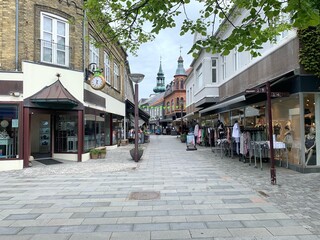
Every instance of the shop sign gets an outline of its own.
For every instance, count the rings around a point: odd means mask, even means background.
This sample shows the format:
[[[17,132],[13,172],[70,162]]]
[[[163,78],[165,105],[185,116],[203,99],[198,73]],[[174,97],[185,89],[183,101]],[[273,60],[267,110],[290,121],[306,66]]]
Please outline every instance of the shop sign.
[[[261,87],[263,88],[257,88],[247,89],[246,88],[245,93],[266,93],[266,87]],[[271,97],[288,97],[290,95],[289,92],[271,92]]]
[[[245,93],[266,93],[266,88],[264,87],[260,88],[256,88],[250,89],[245,90]]]
[[[289,92],[271,92],[271,97],[288,97],[290,95]]]

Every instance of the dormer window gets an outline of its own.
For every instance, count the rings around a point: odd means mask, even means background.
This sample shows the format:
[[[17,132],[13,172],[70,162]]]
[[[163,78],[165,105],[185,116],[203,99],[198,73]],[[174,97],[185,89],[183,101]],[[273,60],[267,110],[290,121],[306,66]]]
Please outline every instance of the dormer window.
[[[42,62],[54,64],[69,67],[69,25],[66,19],[60,17],[55,15],[43,12],[41,15],[41,32],[40,36],[41,46],[41,60]]]

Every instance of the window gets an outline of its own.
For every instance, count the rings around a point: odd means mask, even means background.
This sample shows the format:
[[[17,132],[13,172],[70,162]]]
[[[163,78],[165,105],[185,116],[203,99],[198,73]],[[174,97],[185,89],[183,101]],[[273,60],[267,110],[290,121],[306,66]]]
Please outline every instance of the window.
[[[217,58],[212,58],[211,62],[212,60],[212,83],[216,83],[217,81]]]
[[[16,158],[19,154],[19,132],[22,128],[22,122],[19,118],[19,106],[14,104],[13,105],[9,104],[0,104],[0,137],[1,141],[0,148],[0,159]]]
[[[235,47],[234,52],[234,70],[237,71],[238,69],[238,60],[239,62],[238,55],[238,49],[239,48]]]
[[[170,102],[167,102],[167,106],[166,111],[168,114],[170,111]]]
[[[172,98],[171,103],[171,111],[172,113],[175,109],[174,108],[174,100]]]
[[[41,13],[41,35],[40,33],[41,41],[41,61],[43,62],[55,64],[65,66],[69,66],[69,25],[66,19],[50,14],[46,13]]]
[[[110,84],[111,83],[110,78],[111,80],[111,76],[110,73],[111,75],[110,66],[110,60],[109,56],[105,51],[104,53],[104,75],[106,82]]]
[[[184,99],[182,96],[180,99],[180,104],[179,102],[180,107],[179,105],[180,109],[183,109],[184,105]]]
[[[113,85],[115,89],[120,90],[120,81],[119,68],[117,64],[115,62],[114,65],[114,81]]]
[[[78,119],[77,115],[70,115],[60,114],[62,115],[57,115],[55,116],[54,141],[54,151],[58,153],[71,152],[77,151],[78,131]]]
[[[186,97],[187,95],[186,99],[187,101],[187,105],[189,105],[190,101],[190,94],[189,96],[190,92],[188,89],[187,91]]]
[[[197,68],[196,72],[196,76],[198,85],[199,90],[200,89],[202,88],[204,84],[203,82],[202,69],[202,64]]]
[[[226,56],[221,56],[222,64],[221,62],[222,70],[222,79],[225,79],[226,77]]]
[[[96,63],[97,66],[99,66],[99,49],[94,45],[95,41],[91,36],[90,38],[89,55],[89,59],[90,63]]]
[[[180,84],[180,88],[183,89],[184,89],[184,82],[182,78],[181,77]]]

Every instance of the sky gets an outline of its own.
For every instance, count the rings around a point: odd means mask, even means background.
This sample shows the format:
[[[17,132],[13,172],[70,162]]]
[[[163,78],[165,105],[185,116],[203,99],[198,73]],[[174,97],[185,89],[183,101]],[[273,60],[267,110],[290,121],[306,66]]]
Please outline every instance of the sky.
[[[180,36],[180,29],[182,21],[181,17],[176,21],[177,27],[173,29],[166,29],[161,31],[156,37],[154,41],[143,44],[138,51],[136,57],[129,54],[128,58],[130,66],[131,73],[141,73],[145,75],[144,80],[139,85],[139,99],[143,98],[147,98],[152,94],[154,94],[153,89],[156,85],[156,79],[160,64],[160,58],[161,56],[162,68],[165,78],[165,85],[169,84],[174,78],[175,72],[178,66],[178,59],[180,55],[180,49],[181,51],[181,55],[184,61],[184,68],[187,70],[191,65],[193,58],[191,54],[187,55],[193,44],[194,35],[186,34],[184,36]],[[188,17],[193,19],[197,17],[200,6],[195,2],[188,6],[187,9]]]

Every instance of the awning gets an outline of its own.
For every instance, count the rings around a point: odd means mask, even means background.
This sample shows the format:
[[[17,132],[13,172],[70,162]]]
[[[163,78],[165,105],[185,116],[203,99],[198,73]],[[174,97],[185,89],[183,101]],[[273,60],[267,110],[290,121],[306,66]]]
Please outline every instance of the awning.
[[[131,101],[127,99],[126,102],[126,112],[129,114],[133,114],[134,116],[134,112],[135,106]],[[150,116],[149,114],[139,108],[139,118],[140,118],[145,122],[149,122]]]
[[[35,106],[44,108],[59,109],[74,109],[77,107],[83,108],[83,104],[78,100],[65,88],[64,87],[60,81],[61,80],[57,80],[57,81],[50,85],[45,87],[41,90],[28,98],[24,100],[25,104],[25,106]]]
[[[215,104],[212,106],[199,111],[200,115],[201,114],[211,111],[228,106],[232,104],[240,102],[246,100],[246,97],[244,95],[237,97],[220,103],[216,104]]]
[[[183,117],[183,118],[187,118],[193,116],[194,114],[194,112],[190,112],[192,113],[189,113],[184,116]]]

